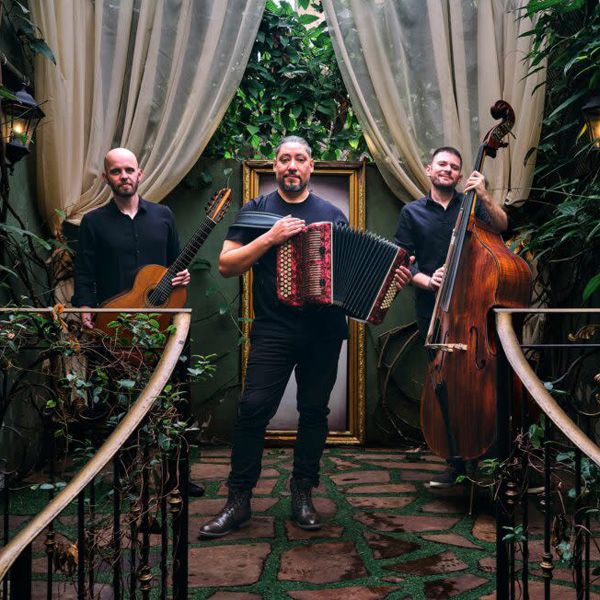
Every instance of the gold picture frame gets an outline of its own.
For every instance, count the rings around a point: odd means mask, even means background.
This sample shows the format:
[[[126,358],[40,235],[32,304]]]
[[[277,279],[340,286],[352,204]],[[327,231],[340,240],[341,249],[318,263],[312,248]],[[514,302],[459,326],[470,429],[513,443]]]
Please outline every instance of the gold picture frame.
[[[330,402],[330,430],[327,440],[327,444],[363,444],[365,439],[365,324],[349,319],[349,338],[341,357],[337,383]],[[366,170],[364,162],[316,161],[309,186],[317,194],[329,200],[334,196],[336,205],[347,201],[346,208],[340,207],[347,215],[351,225],[358,229],[364,229],[366,222],[365,184]],[[276,184],[271,161],[251,160],[243,162],[243,203],[275,189]],[[245,338],[249,338],[252,323],[246,319],[253,318],[252,273],[251,269],[242,278],[242,329]],[[285,422],[291,419],[291,412],[288,405],[287,416],[283,415],[284,425],[278,424],[279,413],[274,417],[275,425],[267,429],[267,440],[292,441],[296,436],[296,429]],[[244,382],[250,346],[247,342],[241,345],[241,362],[242,382]],[[345,376],[345,384],[339,378]],[[284,394],[283,406],[286,399]]]

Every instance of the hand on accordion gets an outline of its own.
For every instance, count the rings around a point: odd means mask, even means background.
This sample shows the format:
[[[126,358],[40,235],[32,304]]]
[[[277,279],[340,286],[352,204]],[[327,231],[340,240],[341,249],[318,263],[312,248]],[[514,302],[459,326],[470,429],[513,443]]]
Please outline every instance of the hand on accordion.
[[[402,290],[402,289],[412,281],[412,274],[408,267],[403,266],[399,266],[396,270],[394,278],[398,291]],[[410,260],[411,264],[414,263],[415,257],[411,255]]]
[[[287,215],[275,223],[268,233],[272,245],[280,245],[295,235],[301,232],[305,224],[304,220]]]

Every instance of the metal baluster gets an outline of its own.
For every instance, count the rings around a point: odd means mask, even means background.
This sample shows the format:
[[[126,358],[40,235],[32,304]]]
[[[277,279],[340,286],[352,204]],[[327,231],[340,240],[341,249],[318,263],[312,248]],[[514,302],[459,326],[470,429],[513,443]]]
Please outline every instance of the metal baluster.
[[[10,570],[10,598],[17,600],[32,600],[32,544],[29,544],[21,553],[14,562]]]
[[[149,563],[150,530],[149,507],[149,500],[150,496],[149,489],[149,450],[147,441],[144,441],[142,472],[142,491],[141,495],[142,509],[141,521],[142,533],[142,543],[139,574],[140,588],[144,600],[148,600],[153,577]]]
[[[591,535],[590,536],[591,526],[590,514],[587,510],[584,518],[585,534],[585,577],[585,600],[590,600],[590,589],[591,585],[590,570],[590,563],[591,557],[590,553]],[[589,438],[593,440],[592,433],[592,421],[590,417],[586,417],[585,424],[586,433]],[[586,505],[589,503],[586,499]]]
[[[523,595],[523,600],[529,600],[529,587],[528,583],[529,571],[529,522],[528,515],[529,502],[527,490],[523,488],[521,497],[522,513],[522,522],[524,538],[522,545],[522,572],[521,576]],[[524,386],[521,384],[521,411],[522,419],[521,428],[522,432],[526,432],[529,421],[529,416],[527,408],[527,392]],[[521,456],[521,465],[522,481],[528,483],[529,479],[527,475],[528,465],[527,453],[523,452]]]
[[[552,438],[551,433],[551,429],[552,425],[550,419],[546,418],[544,430],[544,551],[540,565],[542,569],[542,575],[544,579],[544,596],[545,600],[550,600],[551,594],[551,582],[553,574],[553,560],[551,552],[551,527],[552,515],[551,492],[551,471],[552,451],[550,443]]]
[[[77,546],[78,552],[78,600],[85,600],[85,556],[86,552],[85,533],[85,492],[83,489],[78,496],[78,542]]]
[[[509,405],[511,401],[510,384],[510,369],[502,345],[498,342],[497,355],[497,446],[498,459],[501,463],[506,460],[509,454]],[[507,511],[504,501],[506,489],[505,477],[502,477],[499,484],[498,497],[496,504],[496,582],[497,598],[509,598],[509,559],[507,543],[502,540],[506,531],[504,527],[508,526],[509,522]]]
[[[574,548],[574,568],[575,574],[576,596],[577,600],[583,600],[583,575],[582,554],[583,550],[582,545],[582,500],[581,496],[582,490],[582,455],[580,449],[576,447],[575,452],[575,490],[576,496],[574,509],[573,524],[575,533]]]
[[[3,481],[4,486],[3,493],[3,526],[4,532],[3,537],[5,546],[7,545],[10,539],[10,476],[6,474]],[[5,577],[3,584],[3,600],[9,600],[8,591],[8,578]]]
[[[55,543],[54,520],[50,522],[44,543],[47,556],[47,600],[52,600],[53,576],[53,562],[55,547]],[[56,428],[53,424],[50,428],[52,436],[50,443],[50,455],[49,459],[50,481],[53,485],[55,482],[55,472],[54,468],[55,452],[55,442],[56,438],[54,434]],[[54,498],[54,486],[49,491],[49,502]],[[52,419],[48,420],[53,423]]]
[[[161,600],[167,600],[168,572],[168,523],[167,500],[167,494],[171,489],[171,482],[169,476],[168,460],[163,457],[161,468],[162,479],[160,505],[161,531],[161,556],[160,561],[161,583],[161,590],[160,594]]]
[[[129,593],[130,599],[135,599],[137,583],[136,578],[136,549],[138,541],[138,533],[137,520],[139,517],[140,505],[137,499],[130,507],[131,524],[130,525],[130,534],[131,538],[130,543],[130,565],[129,588]]]
[[[90,597],[93,597],[94,593],[94,555],[95,521],[95,480],[92,479],[89,486],[89,510],[90,522],[89,529],[85,532],[88,534],[89,546],[87,559],[88,567],[88,584]]]
[[[121,600],[121,568],[122,564],[121,531],[121,493],[120,470],[120,455],[118,452],[113,461],[113,538],[112,542],[113,548],[113,595],[115,600]]]
[[[181,444],[179,458],[177,462],[180,497],[180,510],[174,515],[173,524],[174,533],[173,538],[174,549],[173,570],[173,600],[187,600],[188,594],[188,553],[189,485],[189,448],[187,442],[184,438]],[[182,420],[187,421],[189,417],[189,407],[190,389],[189,378],[187,374],[187,366],[191,362],[189,338],[185,350],[186,362],[179,361],[176,373],[177,380],[186,389],[185,398],[180,404]]]

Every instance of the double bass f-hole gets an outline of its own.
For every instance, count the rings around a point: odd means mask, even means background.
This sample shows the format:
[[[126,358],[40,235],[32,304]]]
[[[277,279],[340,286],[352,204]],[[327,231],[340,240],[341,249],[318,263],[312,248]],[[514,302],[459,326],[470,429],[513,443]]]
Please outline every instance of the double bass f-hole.
[[[470,327],[470,336],[472,341],[475,336],[474,345],[475,350],[474,357],[475,367],[479,370],[483,369],[486,366],[487,362],[485,359],[479,359],[480,352],[478,328],[475,326]]]

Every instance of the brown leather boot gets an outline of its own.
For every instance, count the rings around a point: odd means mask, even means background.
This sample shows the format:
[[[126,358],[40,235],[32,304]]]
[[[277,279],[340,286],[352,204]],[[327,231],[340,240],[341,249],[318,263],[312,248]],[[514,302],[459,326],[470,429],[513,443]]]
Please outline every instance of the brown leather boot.
[[[251,504],[250,500],[252,495],[252,489],[238,489],[234,488],[229,490],[227,503],[218,515],[201,527],[199,533],[199,538],[215,538],[224,536],[235,530],[249,526],[251,521]]]
[[[307,530],[316,530],[321,528],[321,520],[319,515],[312,502],[312,482],[308,479],[304,479],[296,480],[292,478],[290,483],[292,512],[292,516],[295,523],[301,528]]]

